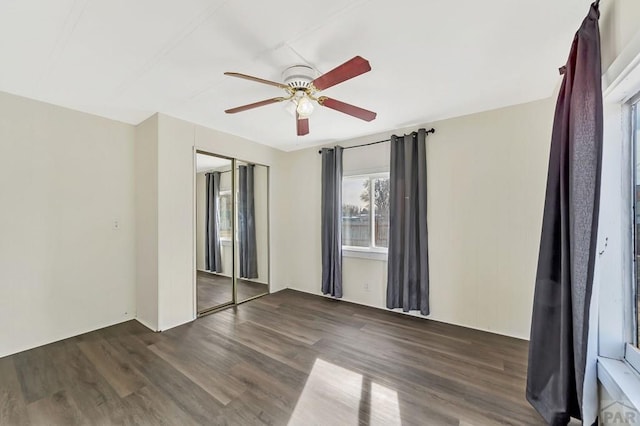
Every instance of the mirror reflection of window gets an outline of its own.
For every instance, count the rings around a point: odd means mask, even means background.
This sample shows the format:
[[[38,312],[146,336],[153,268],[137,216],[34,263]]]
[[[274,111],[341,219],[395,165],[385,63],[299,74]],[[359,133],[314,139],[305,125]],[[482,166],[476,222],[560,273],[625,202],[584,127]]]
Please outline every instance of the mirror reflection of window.
[[[221,191],[219,197],[219,209],[220,225],[219,223],[220,238],[224,240],[230,240],[232,236],[233,207],[232,194],[230,190],[226,191]]]

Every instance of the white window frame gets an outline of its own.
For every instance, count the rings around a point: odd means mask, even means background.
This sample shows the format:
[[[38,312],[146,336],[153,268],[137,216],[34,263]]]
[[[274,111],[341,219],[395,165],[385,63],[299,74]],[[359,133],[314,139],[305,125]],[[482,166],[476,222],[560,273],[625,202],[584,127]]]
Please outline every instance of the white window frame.
[[[625,293],[626,297],[631,300],[631,307],[627,302],[627,309],[625,309],[625,317],[627,342],[625,346],[624,355],[624,360],[640,374],[640,351],[638,348],[638,328],[640,325],[638,320],[637,301],[638,292],[637,275],[636,232],[636,215],[640,212],[636,212],[636,183],[638,179],[636,165],[640,159],[636,154],[637,150],[636,145],[640,146],[640,140],[636,139],[638,129],[636,127],[638,118],[636,114],[640,115],[640,92],[628,100],[623,108],[623,126],[627,128],[631,151],[629,160],[631,171],[629,195],[632,230],[631,247],[628,247],[628,254],[631,258],[631,284]],[[628,124],[625,124],[626,119]]]
[[[343,176],[343,183],[345,179],[368,179],[369,185],[370,200],[369,211],[369,217],[371,230],[370,235],[369,247],[342,245],[343,252],[346,256],[374,259],[386,259],[388,248],[375,246],[375,193],[373,185],[373,180],[380,178],[385,178],[389,179],[391,173],[387,172],[377,172],[373,173],[369,173],[348,175]]]
[[[596,276],[599,290],[598,305],[598,360],[597,375],[600,382],[611,396],[618,400],[626,399],[636,408],[640,410],[640,353],[634,344],[635,335],[634,262],[634,233],[633,203],[635,199],[633,169],[633,148],[631,129],[631,102],[640,91],[640,31],[622,51],[603,75],[604,121],[603,169],[598,240],[598,257]]]

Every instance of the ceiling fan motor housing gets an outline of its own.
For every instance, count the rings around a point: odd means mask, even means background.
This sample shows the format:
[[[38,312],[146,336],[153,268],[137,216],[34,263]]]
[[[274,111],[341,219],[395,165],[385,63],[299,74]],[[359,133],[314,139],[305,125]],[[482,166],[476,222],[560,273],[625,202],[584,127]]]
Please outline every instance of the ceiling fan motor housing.
[[[283,79],[284,83],[290,87],[295,90],[304,90],[308,89],[311,82],[315,79],[316,75],[315,71],[310,67],[306,65],[294,65],[284,70],[282,74]]]

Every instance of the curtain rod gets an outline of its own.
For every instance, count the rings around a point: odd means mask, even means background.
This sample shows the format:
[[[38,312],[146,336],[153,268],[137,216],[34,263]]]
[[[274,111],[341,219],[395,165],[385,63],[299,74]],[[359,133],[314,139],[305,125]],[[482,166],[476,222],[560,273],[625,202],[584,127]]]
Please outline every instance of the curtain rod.
[[[342,148],[345,150],[353,148],[357,148],[382,143],[389,142],[390,140],[391,139],[388,139],[384,140],[357,145]],[[435,133],[435,128],[430,128],[432,129],[426,130],[426,134]],[[318,153],[321,154],[323,150],[319,150]],[[412,135],[418,133],[416,132],[411,132]]]
[[[204,172],[205,174],[217,172],[216,170],[211,171],[210,169],[210,171],[206,171]],[[218,173],[224,174],[222,173],[228,173],[232,171],[233,170],[225,170],[227,171],[222,171]],[[252,163],[250,164],[246,164],[246,166],[254,166],[256,165]],[[243,165],[239,165],[239,167],[245,166]],[[202,173],[201,171],[200,173]]]

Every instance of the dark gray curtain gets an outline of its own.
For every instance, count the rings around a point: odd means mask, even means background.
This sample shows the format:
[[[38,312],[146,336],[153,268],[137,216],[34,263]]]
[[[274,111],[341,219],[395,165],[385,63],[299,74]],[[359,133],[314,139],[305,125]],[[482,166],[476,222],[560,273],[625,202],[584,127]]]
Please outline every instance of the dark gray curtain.
[[[589,313],[595,260],[600,191],[600,180],[603,132],[600,43],[598,20],[599,16],[598,4],[594,3],[574,38],[557,103],[553,128],[542,230],[534,297],[527,381],[527,399],[550,425],[566,425],[572,417],[582,419],[583,389],[589,327]]]
[[[206,230],[205,253],[205,266],[206,270],[216,272],[222,272],[221,251],[219,229],[219,202],[220,172],[205,173],[206,183]]]
[[[402,137],[391,136],[389,245],[388,252],[387,308],[401,308],[405,311],[418,310],[424,315],[429,315],[429,274],[428,251],[427,207],[426,129],[421,129],[416,133]]]
[[[257,257],[256,231],[255,224],[254,187],[254,173],[255,165],[240,165],[238,168],[239,186],[238,215],[239,259],[239,276],[242,278],[258,278]]]
[[[342,298],[342,183],[343,167],[342,163],[343,147],[336,146],[335,148],[322,148],[322,160],[321,229],[322,251],[322,292],[338,298]]]

